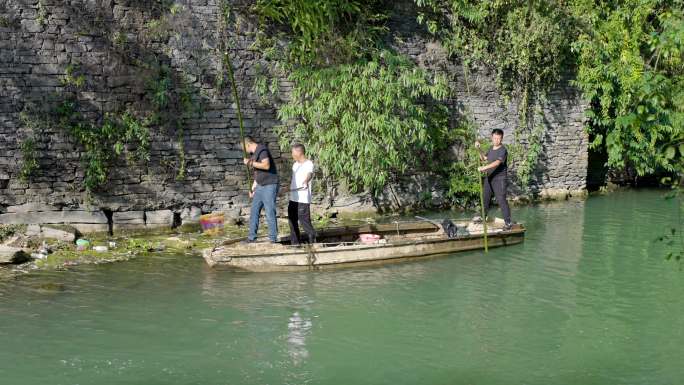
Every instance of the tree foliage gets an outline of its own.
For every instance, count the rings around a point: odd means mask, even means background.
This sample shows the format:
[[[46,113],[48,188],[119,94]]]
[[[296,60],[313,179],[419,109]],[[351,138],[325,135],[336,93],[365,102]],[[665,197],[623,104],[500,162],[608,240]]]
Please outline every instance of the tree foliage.
[[[605,147],[609,155],[608,164],[613,167],[633,167],[642,175],[665,170],[681,174],[683,169],[684,137],[682,130],[684,100],[683,61],[684,21],[682,0],[615,0],[598,2],[587,0],[500,0],[484,2],[473,0],[415,0],[419,10],[417,17],[443,44],[451,55],[460,59],[466,66],[483,65],[491,69],[503,94],[517,97],[521,119],[516,131],[523,130],[527,142],[515,162],[519,177],[525,182],[535,169],[543,135],[540,126],[532,121],[547,93],[566,75],[575,75],[574,82],[588,102],[588,130],[594,138],[593,147]],[[285,41],[286,56],[281,59],[294,82],[293,98],[281,109],[280,116],[287,123],[297,122],[293,134],[314,148],[322,164],[333,175],[345,179],[355,186],[377,189],[395,172],[402,172],[443,144],[437,142],[450,135],[464,141],[467,135],[447,133],[443,113],[436,113],[444,92],[426,88],[439,85],[424,74],[414,76],[413,81],[405,82],[406,73],[421,74],[420,70],[404,58],[398,67],[388,58],[401,56],[383,47],[387,4],[380,1],[332,0],[317,2],[302,0],[259,0],[253,8],[262,22],[261,34],[275,47]],[[452,191],[468,191],[468,177],[461,164],[452,167],[452,173],[461,175],[461,180],[451,180]],[[382,152],[367,139],[369,135],[386,144]],[[422,152],[406,154],[408,148],[425,148]],[[389,160],[372,158],[377,153],[383,153]]]
[[[287,103],[281,106],[278,115],[285,125],[282,130],[282,143],[285,147],[293,140],[304,141],[326,176],[345,182],[353,191],[368,190],[377,195],[389,181],[413,168],[429,163],[439,150],[446,148],[454,131],[448,130],[447,113],[444,102],[450,92],[446,80],[441,74],[430,74],[402,55],[387,47],[383,40],[387,29],[385,25],[388,9],[383,1],[329,0],[318,2],[296,0],[258,1],[254,8],[266,28],[260,32],[266,53],[275,52],[276,38],[285,37],[287,55],[277,57],[281,67],[287,69],[294,88]],[[260,88],[265,89],[266,80],[262,78]]]
[[[500,88],[507,96],[516,91],[526,92],[538,95],[544,93],[557,82],[568,62],[569,46],[572,36],[568,32],[572,27],[572,20],[562,0],[520,0],[498,1],[456,0],[415,0],[421,11],[418,16],[418,20],[427,25],[429,31],[438,36],[449,53],[460,58],[467,65],[485,65],[494,71]]]
[[[574,23],[565,1],[557,0],[548,1],[542,0],[483,1],[469,0],[415,0],[420,10],[418,21],[426,25],[429,32],[438,37],[450,55],[462,61],[465,72],[471,67],[483,66],[494,72],[497,86],[506,100],[515,96],[518,102],[519,122],[513,128],[515,132],[511,154],[519,183],[526,188],[536,168],[543,135],[543,125],[534,120],[539,117],[540,103],[544,101],[548,92],[568,70]]]
[[[287,144],[293,139],[306,142],[320,165],[327,174],[344,181],[355,191],[365,188],[378,193],[394,174],[401,174],[422,162],[429,162],[435,151],[444,146],[447,135],[446,108],[441,103],[429,103],[425,100],[442,101],[448,96],[448,87],[443,77],[433,76],[418,68],[406,58],[384,49],[369,59],[322,69],[300,68],[291,74],[294,85],[290,101],[279,110],[279,117],[285,122],[296,121],[293,130],[284,129],[283,136]]]
[[[588,130],[594,137],[593,147],[606,146],[609,166],[620,168],[631,165],[641,175],[662,171],[682,171],[683,137],[682,129],[684,101],[683,60],[684,29],[683,4],[682,0],[620,0],[599,2],[584,0],[559,1],[523,0],[482,2],[473,0],[415,0],[422,10],[418,19],[437,35],[450,52],[469,64],[485,65],[494,71],[500,88],[507,96],[518,92],[521,100],[521,116],[527,116],[529,98],[537,99],[550,89],[567,70],[577,71],[575,82],[589,102],[588,116],[590,120]],[[523,156],[523,163],[530,163],[530,156]]]
[[[578,70],[576,84],[580,87],[591,104],[588,113],[590,120],[589,129],[595,138],[592,147],[605,146],[608,154],[608,165],[619,168],[630,165],[641,175],[648,174],[661,170],[684,173],[684,56],[684,17],[681,1],[627,0],[605,4],[597,9],[578,6],[576,12],[593,16],[584,16],[591,27],[585,28],[573,46],[578,55]]]
[[[383,11],[383,2],[379,0],[362,1],[358,0],[258,0],[252,9],[259,17],[262,26],[274,26],[281,27],[276,36],[286,38],[289,42],[286,48],[288,64],[319,67],[352,62],[377,48],[378,37],[387,31],[384,22],[386,16]]]

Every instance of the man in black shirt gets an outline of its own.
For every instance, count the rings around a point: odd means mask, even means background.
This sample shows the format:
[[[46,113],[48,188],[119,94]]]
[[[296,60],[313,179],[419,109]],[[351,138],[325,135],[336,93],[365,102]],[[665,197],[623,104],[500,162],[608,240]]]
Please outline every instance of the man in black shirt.
[[[254,242],[256,238],[259,225],[259,218],[262,208],[265,209],[265,213],[269,231],[269,237],[272,242],[277,242],[277,237],[278,233],[276,215],[276,201],[279,184],[279,180],[275,163],[267,147],[264,145],[256,143],[251,137],[245,137],[245,148],[251,154],[251,158],[244,158],[243,162],[254,169],[253,182],[250,190],[249,197],[253,199],[250,215],[249,230],[247,242]]]
[[[484,211],[486,216],[490,206],[492,195],[494,195],[503,213],[505,223],[504,230],[510,229],[511,225],[511,218],[510,209],[506,199],[507,179],[507,149],[502,145],[503,133],[502,129],[494,129],[491,135],[492,147],[484,154],[480,153],[481,160],[488,163],[484,166],[478,167],[478,171],[487,173],[487,177],[484,180]],[[475,146],[479,149],[481,144],[476,140]]]

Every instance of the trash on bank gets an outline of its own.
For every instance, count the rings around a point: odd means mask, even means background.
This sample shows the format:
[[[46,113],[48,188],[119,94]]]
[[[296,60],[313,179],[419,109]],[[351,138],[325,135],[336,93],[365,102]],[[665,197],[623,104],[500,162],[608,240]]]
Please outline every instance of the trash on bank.
[[[90,245],[90,243],[88,240],[82,239],[78,239],[76,242],[76,246],[77,251],[84,251],[88,249]]]

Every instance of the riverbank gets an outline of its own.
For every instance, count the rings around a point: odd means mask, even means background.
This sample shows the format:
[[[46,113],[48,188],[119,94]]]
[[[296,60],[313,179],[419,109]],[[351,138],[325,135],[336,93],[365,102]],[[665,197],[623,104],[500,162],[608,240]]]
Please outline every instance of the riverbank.
[[[61,270],[80,265],[103,264],[125,261],[157,255],[177,255],[200,256],[203,249],[215,246],[229,238],[239,238],[246,237],[248,229],[245,224],[226,224],[218,233],[210,234],[202,233],[199,225],[192,226],[188,225],[172,229],[140,230],[114,235],[102,232],[90,234],[79,234],[78,239],[68,240],[43,237],[39,234],[31,235],[26,226],[8,225],[0,225],[0,243],[23,250],[30,259],[25,262],[0,264],[0,279],[39,270]],[[320,217],[314,223],[318,229],[340,221],[336,219]],[[281,235],[288,229],[287,219],[278,218]],[[266,226],[261,226],[259,236],[266,236]],[[84,241],[88,242],[86,248],[78,245]],[[350,217],[344,220],[351,222],[359,220]]]
[[[20,225],[0,225],[0,243],[9,244],[25,249],[28,255],[33,255],[32,259],[24,263],[13,265],[0,265],[0,279],[37,270],[61,270],[80,265],[103,264],[125,261],[157,255],[180,255],[197,256],[201,255],[201,250],[218,244],[227,238],[245,237],[247,232],[244,218],[225,225],[220,233],[212,235],[203,234],[197,224],[180,226],[175,228],[140,229],[112,234],[101,232],[90,234],[78,234],[78,238],[88,241],[87,249],[79,251],[75,239],[67,240],[41,237],[48,231],[69,230],[68,226],[43,226],[41,232],[31,233],[29,227]],[[368,208],[357,208],[356,210],[320,211],[316,214],[315,226],[320,229],[335,224],[353,224],[388,221],[400,219],[412,219],[415,214],[425,214],[425,212],[406,210],[402,212],[384,213]],[[615,186],[610,187],[589,194],[585,191],[571,193],[565,190],[549,192],[534,200],[512,199],[511,204],[518,208],[571,200],[583,200],[590,196],[603,195],[625,189]],[[477,213],[461,210],[450,210],[452,217],[468,217]],[[288,232],[288,225],[285,218],[278,218],[281,236]],[[266,228],[262,224],[260,235],[265,235]],[[40,255],[41,248],[48,253]]]
[[[201,249],[210,247],[228,237],[236,237],[244,235],[245,230],[236,226],[227,226],[222,233],[210,236],[195,232],[168,231],[145,233],[140,232],[125,236],[113,236],[103,233],[79,236],[79,240],[84,240],[89,243],[86,249],[80,250],[76,243],[53,239],[27,237],[25,249],[28,254],[33,256],[30,261],[24,263],[0,265],[0,278],[26,273],[37,270],[59,270],[80,265],[114,263],[158,254],[191,255],[199,254]]]

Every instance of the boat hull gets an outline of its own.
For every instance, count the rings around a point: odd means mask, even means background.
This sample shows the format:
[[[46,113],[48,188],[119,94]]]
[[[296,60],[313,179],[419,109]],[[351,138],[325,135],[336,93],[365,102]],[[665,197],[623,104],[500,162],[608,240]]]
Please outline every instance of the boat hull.
[[[315,270],[325,268],[365,265],[404,261],[484,248],[484,238],[481,234],[449,239],[442,235],[438,236],[432,235],[414,239],[394,241],[381,244],[361,244],[334,246],[315,245],[299,248],[295,248],[279,245],[253,244],[253,252],[248,248],[237,252],[228,246],[204,250],[203,257],[210,266],[225,266],[236,269],[259,272],[272,271]],[[524,240],[524,227],[511,230],[488,234],[488,247],[492,248],[517,244]]]

